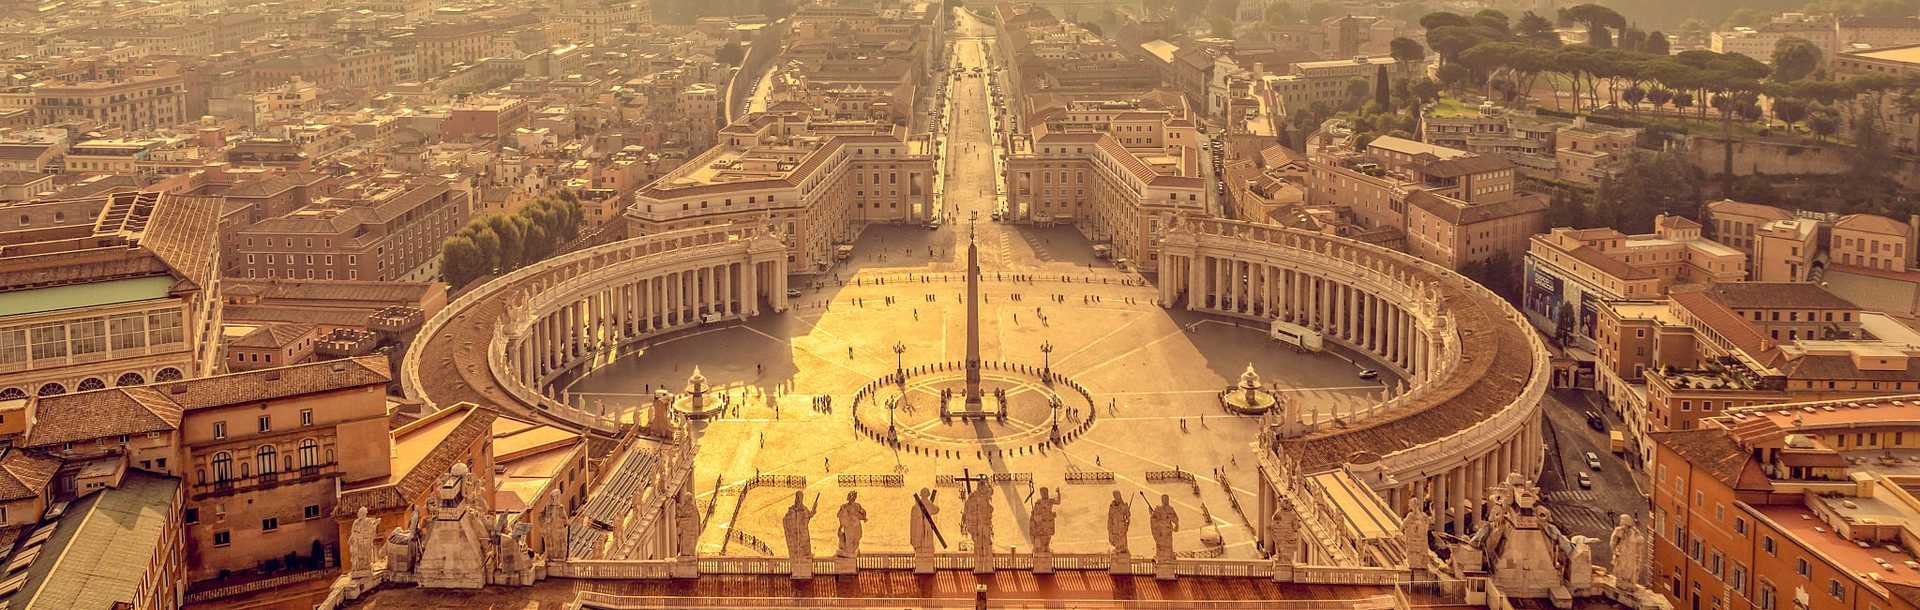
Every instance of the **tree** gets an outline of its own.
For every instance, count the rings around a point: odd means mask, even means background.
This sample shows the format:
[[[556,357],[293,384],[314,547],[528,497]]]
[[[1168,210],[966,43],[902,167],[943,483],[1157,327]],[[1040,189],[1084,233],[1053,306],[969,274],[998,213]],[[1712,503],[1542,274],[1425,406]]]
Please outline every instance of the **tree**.
[[[744,59],[745,51],[737,42],[728,42],[727,44],[720,47],[715,51],[715,60],[721,63],[729,65],[740,65]]]
[[[1521,16],[1514,29],[1516,35],[1530,44],[1537,46],[1559,46],[1560,42],[1559,36],[1554,28],[1553,23],[1531,11],[1527,11]]]
[[[1654,30],[1647,33],[1645,41],[1641,45],[1640,50],[1645,53],[1658,56],[1666,56],[1670,54],[1670,42],[1665,34],[1658,30]]]
[[[485,274],[483,261],[473,242],[465,236],[457,235],[443,241],[441,249],[441,278],[449,285],[458,288]]]
[[[1624,168],[1616,176],[1604,177],[1596,190],[1594,212],[1605,225],[1629,234],[1650,232],[1655,215],[1691,213],[1698,208],[1702,199],[1700,182],[1692,166],[1677,154],[1637,152],[1628,155]]]
[[[1497,36],[1481,28],[1465,26],[1445,26],[1427,31],[1427,45],[1442,57],[1442,64],[1451,63],[1457,60],[1462,52],[1473,47],[1486,42],[1498,40]]]
[[[1622,92],[1623,99],[1627,102],[1629,106],[1636,108],[1646,97],[1646,90],[1637,85],[1632,85]]]
[[[1647,36],[1645,32],[1629,26],[1621,30],[1613,42],[1615,47],[1623,50],[1632,51],[1637,51],[1643,47]]]
[[[1405,63],[1415,63],[1425,60],[1425,47],[1413,39],[1405,37],[1396,37],[1389,42],[1390,54],[1395,60]]]
[[[483,219],[487,227],[499,239],[496,264],[501,272],[510,271],[519,267],[525,263],[523,238],[521,226],[515,223],[510,216],[497,214]]]
[[[1440,88],[1439,84],[1431,79],[1422,77],[1411,82],[1408,86],[1408,94],[1416,103],[1423,104],[1429,103],[1439,98]]]
[[[1652,102],[1656,110],[1662,107],[1667,103],[1674,98],[1674,92],[1663,87],[1657,87],[1648,91],[1646,97],[1648,101]]]
[[[1734,10],[1723,22],[1722,27],[1728,29],[1756,26],[1764,24],[1771,18],[1769,13],[1751,7],[1743,7]]]
[[[1557,13],[1563,23],[1577,23],[1585,26],[1588,31],[1589,45],[1598,48],[1607,48],[1611,46],[1611,30],[1623,29],[1626,25],[1624,17],[1612,9],[1595,4],[1587,3],[1564,8]]]
[[[1452,89],[1459,89],[1470,83],[1472,78],[1472,71],[1465,67],[1457,64],[1444,64],[1435,72],[1440,84]]]
[[[500,245],[499,237],[483,222],[469,223],[459,234],[466,236],[475,248],[477,256],[477,262],[481,267],[483,274],[496,272],[500,267],[499,255]]]
[[[1345,104],[1349,107],[1357,107],[1365,101],[1371,90],[1371,84],[1366,78],[1354,77],[1347,82],[1346,89]]]
[[[1773,68],[1773,80],[1785,83],[1796,81],[1807,76],[1819,67],[1823,54],[1817,45],[1803,38],[1787,37],[1777,41],[1772,54]]]
[[[1472,24],[1500,32],[1503,36],[1511,34],[1510,25],[1510,18],[1504,13],[1495,9],[1484,9],[1474,15],[1471,20]]]
[[[1808,127],[1818,136],[1823,139],[1837,133],[1840,123],[1840,118],[1837,113],[1830,109],[1822,108],[1811,112],[1807,118]]]
[[[1472,21],[1467,17],[1454,13],[1444,11],[1431,13],[1419,19],[1420,25],[1430,33],[1434,30],[1444,27],[1467,27],[1472,25]]]
[[[1695,100],[1693,95],[1689,92],[1681,91],[1673,94],[1671,100],[1674,106],[1678,109],[1684,110],[1693,107]]]
[[[1233,38],[1233,23],[1231,19],[1215,15],[1208,18],[1210,32],[1213,36],[1221,38]]]
[[[1790,130],[1800,121],[1808,117],[1810,110],[1810,105],[1804,100],[1793,98],[1778,98],[1773,101],[1772,106],[1773,113],[1779,119],[1785,122]]]

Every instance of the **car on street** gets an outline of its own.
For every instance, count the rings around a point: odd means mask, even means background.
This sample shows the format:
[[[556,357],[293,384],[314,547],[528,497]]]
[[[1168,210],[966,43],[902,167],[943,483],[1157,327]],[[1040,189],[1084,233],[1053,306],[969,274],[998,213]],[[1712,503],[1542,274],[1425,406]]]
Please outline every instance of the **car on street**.
[[[1585,460],[1588,466],[1591,470],[1598,471],[1602,469],[1601,461],[1597,455],[1593,451],[1588,451],[1584,453]]]
[[[930,221],[924,224],[924,228],[928,230],[936,230],[940,228],[942,224],[936,220],[934,221]]]
[[[786,296],[790,298],[797,298],[802,295],[800,289],[789,288],[786,292]]]
[[[1358,377],[1363,380],[1372,380],[1377,379],[1378,375],[1377,371],[1373,369],[1363,369],[1358,373]]]
[[[1591,489],[1593,486],[1593,480],[1589,473],[1583,471],[1577,473],[1578,486],[1584,489]]]
[[[1606,425],[1604,420],[1598,413],[1591,411],[1586,411],[1585,415],[1588,426],[1596,431],[1602,432],[1606,432]]]

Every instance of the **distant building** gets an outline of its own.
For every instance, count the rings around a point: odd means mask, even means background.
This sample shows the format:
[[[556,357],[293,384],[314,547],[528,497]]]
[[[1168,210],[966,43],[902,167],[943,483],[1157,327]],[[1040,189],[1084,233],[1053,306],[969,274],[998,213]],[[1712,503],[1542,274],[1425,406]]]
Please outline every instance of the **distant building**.
[[[1517,191],[1517,166],[1502,157],[1483,155],[1384,135],[1369,142],[1364,151],[1336,150],[1309,158],[1308,203],[1348,208],[1359,227],[1399,232],[1404,235],[1407,252],[1455,270],[1503,256],[1518,269],[1530,237],[1546,230],[1546,197]]]
[[[1664,214],[1655,218],[1653,234],[1628,235],[1609,228],[1578,229],[1558,228],[1532,237],[1525,261],[1526,275],[1522,308],[1536,328],[1551,335],[1564,331],[1579,346],[1591,349],[1602,301],[1657,299],[1665,295],[1670,286],[1738,281],[1746,278],[1746,257],[1736,250],[1700,236],[1700,224],[1688,219]]]
[[[309,205],[277,217],[268,218],[234,232],[230,248],[232,259],[225,271],[228,276],[251,279],[352,280],[391,281],[406,279],[409,273],[437,256],[440,242],[469,221],[471,193],[446,179],[428,177],[397,179],[378,177],[342,187]]]
[[[6,228],[0,231],[0,401],[204,376],[217,370],[221,308],[217,246],[213,243],[220,209],[219,199],[133,191],[97,197],[0,205]]]

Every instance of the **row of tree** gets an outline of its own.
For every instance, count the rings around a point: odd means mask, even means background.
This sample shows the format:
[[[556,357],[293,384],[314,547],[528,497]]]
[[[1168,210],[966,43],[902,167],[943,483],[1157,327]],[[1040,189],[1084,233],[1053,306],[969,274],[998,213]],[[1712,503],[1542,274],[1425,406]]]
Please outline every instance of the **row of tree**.
[[[544,197],[510,215],[497,214],[475,219],[441,244],[441,276],[451,287],[458,288],[482,277],[508,272],[553,255],[564,245],[577,237],[584,219],[578,196],[573,191],[564,189],[555,194]]]

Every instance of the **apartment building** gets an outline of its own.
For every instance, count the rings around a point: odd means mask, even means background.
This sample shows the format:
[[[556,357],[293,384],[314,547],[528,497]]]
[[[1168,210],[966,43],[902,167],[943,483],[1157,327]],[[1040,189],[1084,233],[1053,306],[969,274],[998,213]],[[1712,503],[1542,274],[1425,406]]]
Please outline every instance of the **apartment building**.
[[[219,367],[218,349],[221,305],[216,236],[220,200],[150,192],[129,192],[93,197],[0,205],[0,288],[0,401],[204,376]]]
[[[1192,118],[1178,96],[1164,95],[1153,99],[1173,102],[1147,105],[1137,101],[1079,100],[1037,97],[1029,101],[1041,106],[1030,115],[1028,132],[1012,138],[1013,148],[1006,161],[1008,210],[1013,216],[1041,223],[1071,223],[1093,241],[1109,243],[1115,259],[1126,259],[1144,268],[1157,267],[1157,239],[1161,229],[1177,214],[1207,214],[1202,148]]]
[[[72,120],[91,121],[129,131],[153,130],[173,127],[186,122],[186,86],[177,70],[163,70],[150,74],[96,74],[72,80],[42,82],[32,86],[35,118],[41,125]]]
[[[808,111],[783,105],[772,112],[751,114],[721,130],[717,145],[635,192],[626,214],[635,228],[645,233],[737,222],[771,225],[786,236],[792,268],[814,273],[824,272],[833,264],[836,245],[849,244],[864,224],[878,222],[907,222],[932,219],[932,182],[935,166],[928,141],[890,123],[844,122],[816,118]]]
[[[1706,204],[1706,218],[1705,227],[1707,236],[1722,244],[1739,250],[1751,260],[1756,260],[1757,234],[1764,227],[1773,222],[1793,219],[1792,213],[1775,207],[1724,199]]]
[[[471,192],[445,178],[423,177],[374,176],[346,184],[306,206],[278,217],[269,218],[233,232],[232,259],[225,267],[226,276],[247,279],[398,280],[436,256],[441,241],[469,221]]]
[[[1340,150],[1318,154],[1308,160],[1308,203],[1348,208],[1361,228],[1397,231],[1404,235],[1407,252],[1457,271],[1467,265],[1501,258],[1517,265],[1523,258],[1530,237],[1546,230],[1546,197],[1517,191],[1515,164],[1502,158],[1472,153],[1385,135],[1369,143],[1363,151]]]
[[[1577,229],[1561,227],[1533,236],[1524,262],[1526,275],[1522,308],[1537,329],[1590,348],[1595,332],[1600,301],[1656,299],[1665,295],[1670,286],[1738,281],[1746,278],[1746,257],[1738,251],[1702,237],[1700,224],[1686,218],[1662,214],[1655,218],[1653,233],[1629,235],[1610,228]]]
[[[1671,292],[1665,301],[1601,302],[1597,337],[1601,390],[1629,426],[1633,441],[1649,464],[1653,456],[1646,434],[1656,431],[1692,429],[1701,418],[1713,417],[1731,408],[1782,401],[1874,396],[1920,389],[1920,334],[1886,314],[1867,311],[1813,283],[1734,282]]]
[[[1655,542],[1648,584],[1677,607],[1697,605],[1728,610],[1764,610],[1793,607],[1806,610],[1915,609],[1915,592],[1920,590],[1920,547],[1920,507],[1902,486],[1911,484],[1912,463],[1920,448],[1920,396],[1899,395],[1866,399],[1787,403],[1743,408],[1702,421],[1696,429],[1653,433],[1658,452],[1652,473],[1652,530]]]

